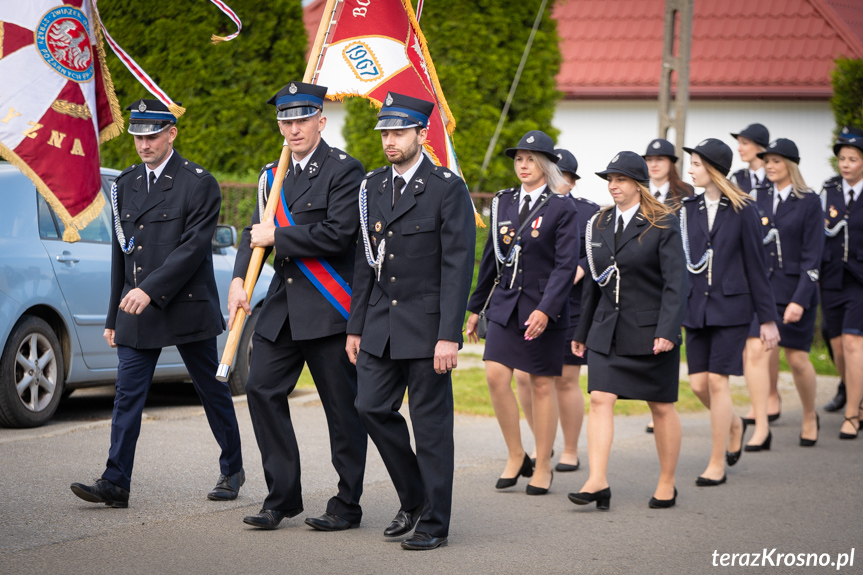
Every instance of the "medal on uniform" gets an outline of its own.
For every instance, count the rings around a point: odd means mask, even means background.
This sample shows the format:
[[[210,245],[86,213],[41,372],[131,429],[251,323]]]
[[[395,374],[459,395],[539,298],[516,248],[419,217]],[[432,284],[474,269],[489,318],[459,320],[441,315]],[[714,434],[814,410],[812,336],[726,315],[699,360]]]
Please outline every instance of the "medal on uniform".
[[[500,228],[500,233],[505,235],[508,230],[508,226],[504,226]]]
[[[506,244],[510,244],[512,240],[512,238],[511,236],[505,235],[503,238],[503,242]]]
[[[375,232],[380,232],[382,228],[382,225],[380,221],[378,221],[377,223],[376,221],[374,228]]]
[[[536,238],[539,236],[539,231],[535,229],[531,232],[531,237]]]
[[[766,226],[769,224],[769,220],[768,217],[765,216],[761,218],[762,225]]]
[[[829,210],[829,214],[831,218],[835,218],[838,216],[838,212],[835,206],[831,205]]]
[[[543,218],[544,217],[540,216],[533,221],[531,225],[533,229],[531,233],[531,237],[536,238],[539,236],[539,232],[538,228],[541,226]]]
[[[376,236],[371,235],[373,236],[371,236],[372,243],[376,246]]]

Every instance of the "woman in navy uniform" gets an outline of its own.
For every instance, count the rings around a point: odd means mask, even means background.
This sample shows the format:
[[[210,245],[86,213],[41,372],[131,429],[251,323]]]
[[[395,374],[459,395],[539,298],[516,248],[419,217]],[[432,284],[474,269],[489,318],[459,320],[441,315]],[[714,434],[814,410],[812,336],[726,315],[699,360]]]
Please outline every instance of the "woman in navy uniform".
[[[569,323],[568,297],[578,265],[579,234],[575,203],[556,164],[559,160],[550,137],[540,131],[528,131],[516,147],[508,149],[506,154],[514,159],[515,171],[523,185],[498,192],[492,210],[492,228],[482,257],[476,288],[467,306],[471,313],[465,331],[472,341],[477,341],[478,314],[487,302],[488,330],[484,355],[487,380],[494,409],[509,451],[508,463],[496,486],[499,490],[515,485],[520,474],[533,479],[525,489],[530,496],[548,493],[552,480],[550,456],[557,425],[557,413],[554,394],[554,378],[562,374],[564,335]],[[510,386],[515,368],[530,374],[537,459],[535,472],[521,442],[518,405]]]
[[[588,265],[591,275],[584,288],[581,319],[573,335],[572,352],[581,357],[588,348],[590,408],[588,420],[588,448],[590,474],[579,493],[569,493],[569,500],[580,506],[596,501],[598,509],[609,509],[611,493],[607,478],[607,471],[613,435],[613,409],[617,399],[647,400],[655,422],[655,437],[660,464],[660,477],[649,506],[653,508],[668,508],[676,504],[675,471],[681,444],[681,424],[673,402],[678,400],[680,328],[685,306],[687,279],[677,220],[670,209],[651,195],[646,185],[649,178],[646,162],[634,152],[623,151],[616,155],[605,170],[596,174],[606,179],[616,207],[602,210],[589,222],[586,234]]]
[[[748,167],[737,171],[732,174],[731,179],[742,191],[749,193],[765,180],[765,172],[763,162],[758,154],[764,151],[770,140],[768,129],[761,124],[755,123],[748,126],[739,133],[730,133],[738,142],[738,153],[742,161],[748,163]]]
[[[742,418],[733,416],[729,375],[743,375],[743,351],[751,319],[755,315],[760,326],[760,336],[767,352],[777,345],[779,337],[775,323],[776,311],[772,290],[766,272],[758,212],[751,197],[725,178],[730,169],[732,150],[718,139],[708,138],[693,148],[683,148],[692,155],[689,172],[695,186],[704,188],[705,193],[685,199],[680,212],[681,230],[691,283],[685,319],[687,355],[692,390],[710,411],[713,442],[711,457],[706,469],[696,480],[698,486],[715,486],[726,482],[725,464],[734,465],[741,455],[745,427]]]
[[[781,138],[769,144],[767,151],[759,154],[765,164],[767,183],[760,185],[753,193],[761,220],[767,272],[776,302],[776,316],[782,319],[778,326],[781,345],[784,349],[803,408],[803,426],[800,438],[800,446],[814,446],[818,435],[818,423],[815,408],[816,374],[808,355],[814,335],[818,299],[817,284],[824,239],[819,198],[806,185],[798,167],[800,159],[797,147],[791,140]],[[755,431],[745,447],[746,451],[770,450],[772,435],[769,429],[767,410],[769,388],[778,380],[779,360],[779,347],[766,351],[760,337],[760,325],[754,317],[746,344],[744,369],[754,414]]]
[[[649,143],[643,158],[647,164],[650,177],[649,190],[653,196],[676,212],[680,207],[683,198],[691,196],[694,192],[694,188],[681,180],[676,165],[678,159],[676,155],[674,145],[668,140],[661,138],[656,138]],[[653,420],[646,426],[646,430],[649,434],[654,432]]]
[[[555,386],[559,418],[564,440],[564,447],[559,461],[555,467],[556,472],[571,472],[579,469],[578,444],[584,413],[584,399],[579,385],[580,365],[586,365],[586,358],[572,355],[570,341],[580,318],[583,280],[587,268],[584,238],[587,222],[600,209],[597,204],[584,198],[572,196],[576,203],[580,245],[579,261],[573,285],[570,289],[569,300],[570,319],[564,340],[564,362],[562,376],[555,378]],[[519,401],[530,429],[533,430],[533,422],[530,375],[517,369],[515,375]],[[554,149],[559,160],[557,164],[572,194],[577,180],[581,178],[577,174],[578,162],[572,153],[564,149]],[[535,462],[535,453],[532,458]]]
[[[840,439],[855,439],[860,427],[860,408],[863,397],[863,206],[859,196],[863,191],[863,137],[850,133],[848,138],[840,137],[833,147],[834,153],[837,157],[840,174],[826,181],[820,195],[824,211],[826,238],[821,267],[820,283],[823,314],[838,370],[843,377],[846,387],[845,417],[840,432]]]
[[[677,212],[684,197],[688,197],[693,194],[694,188],[681,180],[676,165],[678,158],[675,153],[674,145],[666,139],[658,138],[650,142],[644,155],[642,156],[647,164],[650,178],[649,189],[653,196]]]

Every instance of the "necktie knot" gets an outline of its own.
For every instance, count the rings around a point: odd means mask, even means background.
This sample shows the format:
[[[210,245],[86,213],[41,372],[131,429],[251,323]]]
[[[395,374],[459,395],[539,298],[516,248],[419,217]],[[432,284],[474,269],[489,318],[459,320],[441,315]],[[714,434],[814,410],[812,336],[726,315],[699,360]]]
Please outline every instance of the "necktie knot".
[[[397,176],[394,180],[394,188],[393,205],[394,207],[402,195],[402,191],[405,185],[405,180],[401,176]]]
[[[661,191],[657,190],[654,194],[654,196],[656,199],[660,199],[661,195]]]
[[[294,182],[296,182],[302,170],[302,169],[299,163],[296,163],[294,167]]]
[[[155,172],[150,171],[149,176],[149,181],[148,192],[152,190],[156,183],[157,177],[156,179]]]

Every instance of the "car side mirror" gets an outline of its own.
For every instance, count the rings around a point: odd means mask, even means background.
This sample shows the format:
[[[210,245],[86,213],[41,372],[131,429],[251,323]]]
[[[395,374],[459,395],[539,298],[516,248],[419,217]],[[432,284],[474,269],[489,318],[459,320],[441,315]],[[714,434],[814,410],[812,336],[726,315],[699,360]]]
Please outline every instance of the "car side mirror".
[[[230,247],[236,244],[237,240],[237,232],[234,226],[218,224],[216,228],[212,241],[213,248],[218,248],[218,249]]]

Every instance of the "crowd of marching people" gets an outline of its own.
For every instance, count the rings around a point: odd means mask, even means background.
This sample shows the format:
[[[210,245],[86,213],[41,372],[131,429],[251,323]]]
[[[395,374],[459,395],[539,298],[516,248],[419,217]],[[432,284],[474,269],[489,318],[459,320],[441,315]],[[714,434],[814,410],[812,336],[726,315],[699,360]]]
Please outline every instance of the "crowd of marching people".
[[[756,123],[733,135],[747,168],[729,175],[734,151],[718,138],[707,138],[689,149],[689,174],[694,187],[681,181],[675,147],[664,138],[651,141],[643,155],[621,150],[597,176],[606,180],[614,204],[606,209],[575,195],[579,163],[569,151],[557,148],[543,131],[530,131],[509,150],[520,185],[497,193],[491,206],[491,229],[481,260],[477,284],[469,302],[466,335],[470,341],[486,340],[483,358],[492,402],[509,454],[496,488],[515,487],[520,476],[528,478],[527,495],[548,494],[554,473],[579,470],[578,444],[585,404],[578,385],[580,365],[588,365],[589,413],[587,427],[589,474],[580,490],[567,496],[575,504],[610,509],[611,490],[607,472],[614,430],[613,406],[618,399],[646,400],[653,417],[646,431],[654,434],[661,471],[649,507],[666,509],[676,504],[675,471],[681,447],[681,424],[675,407],[679,386],[680,348],[684,342],[691,390],[710,412],[712,446],[696,485],[706,487],[725,484],[727,468],[736,465],[743,453],[770,450],[773,435],[769,425],[779,417],[781,407],[777,386],[780,347],[784,352],[803,408],[799,446],[816,446],[821,426],[815,409],[816,375],[809,357],[820,303],[822,331],[843,383],[829,410],[846,409],[838,438],[855,439],[859,431],[863,394],[863,208],[854,204],[863,189],[863,131],[845,126],[833,147],[839,174],[825,181],[819,194],[802,179],[798,148],[789,138],[770,139],[768,129]],[[745,376],[752,406],[745,418],[734,413],[729,376]],[[519,402],[536,441],[533,458],[525,450],[519,423]],[[551,462],[559,418],[565,446],[556,467]]]

